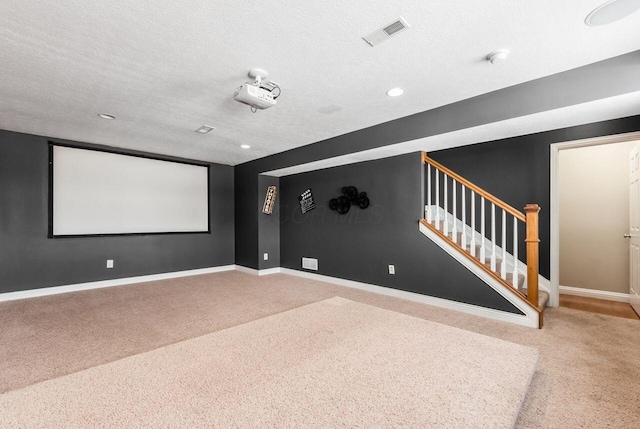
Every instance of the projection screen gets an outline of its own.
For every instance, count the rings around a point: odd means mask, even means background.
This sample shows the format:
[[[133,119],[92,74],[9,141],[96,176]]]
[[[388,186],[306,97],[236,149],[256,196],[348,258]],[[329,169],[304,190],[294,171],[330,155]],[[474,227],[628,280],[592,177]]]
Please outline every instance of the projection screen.
[[[50,144],[50,186],[49,237],[203,232],[209,232],[208,166],[198,165],[109,152]]]

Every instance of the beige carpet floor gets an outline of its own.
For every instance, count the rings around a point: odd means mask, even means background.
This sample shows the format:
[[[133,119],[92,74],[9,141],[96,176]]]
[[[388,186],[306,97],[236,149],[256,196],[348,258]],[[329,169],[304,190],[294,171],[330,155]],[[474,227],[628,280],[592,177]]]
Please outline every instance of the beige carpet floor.
[[[476,427],[513,428],[536,367],[538,352],[534,349],[395,312],[336,297],[220,331],[16,390],[0,395],[0,427],[82,428],[91,427],[213,427],[230,428],[267,427],[271,428],[398,427]]]
[[[545,310],[545,328],[537,330],[467,315],[422,304],[281,274],[259,277],[234,271],[17,301],[0,303],[0,392],[6,392],[188,339],[193,338],[336,296],[342,297],[539,349],[540,355],[537,370],[516,425],[520,428],[640,428],[640,391],[637,384],[640,379],[640,322],[562,308]]]

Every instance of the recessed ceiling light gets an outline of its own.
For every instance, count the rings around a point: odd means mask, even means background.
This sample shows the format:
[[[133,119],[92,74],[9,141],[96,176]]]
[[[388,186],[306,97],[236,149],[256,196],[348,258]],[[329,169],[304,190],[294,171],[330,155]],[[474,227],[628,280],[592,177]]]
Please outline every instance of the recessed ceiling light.
[[[622,19],[640,9],[640,0],[610,0],[593,10],[585,19],[585,24],[591,26],[597,26],[609,24]]]
[[[98,116],[103,119],[109,120],[113,120],[116,119],[115,116],[109,114],[103,113],[99,113]]]
[[[214,127],[206,125],[204,125],[194,131],[201,134],[205,134],[208,133],[213,130],[214,130]]]
[[[386,92],[387,95],[391,97],[396,97],[402,95],[404,92],[405,91],[401,88],[392,88]]]
[[[246,144],[242,144],[240,147],[243,149],[248,149],[252,146]]]

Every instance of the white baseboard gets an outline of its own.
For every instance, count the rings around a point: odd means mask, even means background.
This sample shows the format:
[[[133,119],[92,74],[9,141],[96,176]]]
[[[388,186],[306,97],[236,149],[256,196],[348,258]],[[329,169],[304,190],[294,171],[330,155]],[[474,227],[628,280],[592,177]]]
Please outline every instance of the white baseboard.
[[[260,270],[254,269],[239,265],[235,265],[235,270],[245,273],[253,275],[258,275],[258,276],[274,274],[282,272],[280,267],[278,267]]]
[[[254,275],[266,275],[281,273],[330,283],[417,302],[488,318],[537,328],[529,319],[522,315],[515,314],[473,305],[390,288],[302,271],[278,267],[262,270],[258,270],[238,265],[227,265],[223,266],[125,278],[74,284],[11,292],[0,294],[0,302],[94,289],[183,277],[214,273],[235,270]]]
[[[422,303],[465,313],[502,321],[513,323],[524,326],[538,328],[537,321],[531,320],[530,316],[516,314],[449,300],[429,296],[401,290],[365,283],[328,276],[318,274],[306,271],[301,271],[280,267],[262,270],[258,270],[237,265],[235,270],[254,275],[266,275],[280,273],[324,282],[352,288]]]
[[[279,273],[281,273],[281,269],[280,267],[276,267],[274,268],[259,270],[258,273],[259,276],[268,275]]]
[[[411,292],[354,281],[307,272],[284,268],[280,268],[281,273],[343,286],[403,299],[452,310],[496,320],[507,322],[529,327],[538,328],[537,322],[526,316],[473,305],[429,296]]]
[[[582,288],[566,286],[559,285],[559,290],[561,294],[595,298],[605,300],[629,303],[630,301],[630,295],[626,293],[613,292],[597,290]]]
[[[168,279],[182,277],[214,273],[233,270],[237,268],[235,265],[222,266],[173,272],[108,280],[41,288],[21,291],[9,292],[0,294],[0,302],[51,295],[79,291],[101,288]]]
[[[238,271],[245,273],[254,275],[258,275],[258,270],[250,268],[240,265],[235,265],[235,270]]]

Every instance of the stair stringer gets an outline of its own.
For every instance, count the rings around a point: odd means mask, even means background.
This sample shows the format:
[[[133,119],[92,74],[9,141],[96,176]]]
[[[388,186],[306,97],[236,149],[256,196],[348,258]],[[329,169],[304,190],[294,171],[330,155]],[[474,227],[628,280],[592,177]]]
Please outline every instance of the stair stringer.
[[[506,321],[516,324],[529,327],[538,328],[541,326],[542,314],[527,302],[523,300],[522,296],[511,288],[505,286],[471,260],[461,251],[423,223],[419,221],[419,230],[426,236],[451,256],[514,306],[523,313],[522,315],[498,310],[495,310],[496,314],[495,319]]]
[[[539,274],[538,279],[539,290],[547,291],[550,297],[547,306],[552,307],[558,307],[558,301],[552,298],[550,280]],[[463,224],[461,220],[456,218],[455,220],[458,231],[462,231],[464,228],[467,238],[467,243],[471,243],[470,227],[463,228]],[[524,284],[527,285],[527,272],[528,272],[526,264],[520,260],[518,260],[518,273],[524,276]],[[478,231],[474,231],[476,242],[485,241],[485,246],[490,249],[491,242],[488,238],[484,237]],[[511,272],[513,269],[513,255],[506,251],[507,259],[506,257],[507,272]],[[437,209],[440,215],[440,219],[444,220],[444,209],[435,205],[431,205],[432,213]],[[453,226],[453,217],[450,212],[446,222],[449,224],[449,231],[451,231]],[[499,254],[502,255],[502,248],[498,245],[496,245],[496,249]],[[426,216],[430,208],[427,204],[425,207],[425,216]],[[431,217],[435,217],[434,213]]]

